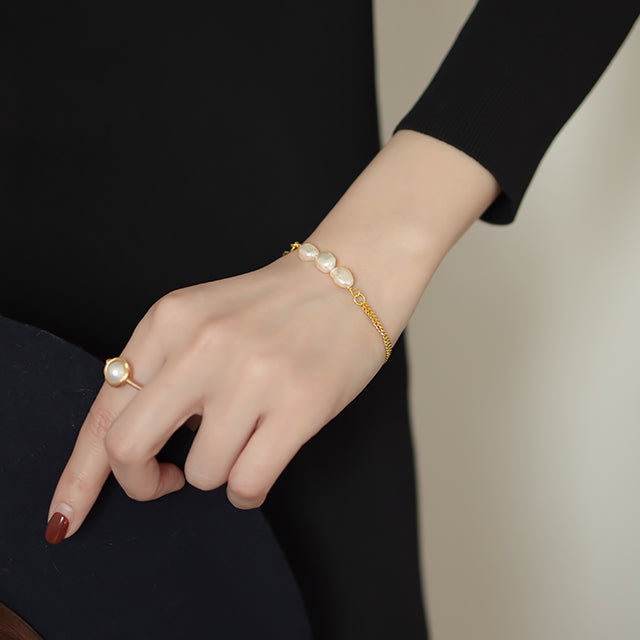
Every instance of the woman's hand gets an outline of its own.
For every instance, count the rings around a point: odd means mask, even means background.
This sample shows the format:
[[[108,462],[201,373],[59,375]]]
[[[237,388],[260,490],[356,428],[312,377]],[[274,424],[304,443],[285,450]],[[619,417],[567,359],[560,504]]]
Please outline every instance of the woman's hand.
[[[248,509],[261,505],[273,484],[301,446],[311,438],[361,392],[384,362],[384,343],[371,323],[349,294],[311,264],[301,261],[293,252],[256,271],[171,292],[156,302],[139,322],[121,355],[131,363],[135,380],[144,387],[139,391],[128,385],[116,388],[104,383],[88,413],[51,501],[50,516],[58,511],[70,521],[65,538],[77,531],[97,498],[111,471],[129,497],[146,502],[183,488],[185,481],[202,490],[212,490],[227,482],[227,497],[237,508]],[[158,463],[155,457],[173,433],[193,415],[203,416],[183,470],[171,463]]]
[[[49,515],[58,512],[47,540],[64,536],[64,515],[69,521],[67,536],[78,530],[111,471],[129,496],[138,500],[150,500],[180,489],[186,481],[201,489],[213,489],[227,482],[227,497],[237,508],[258,508],[284,468],[302,446],[360,393],[384,363],[385,351],[381,336],[347,292],[293,252],[256,271],[175,291],[159,300],[144,316],[121,354],[134,367],[134,379],[144,386],[139,392],[127,385],[117,388],[104,384],[90,410],[54,494]],[[487,169],[455,147],[419,132],[400,130],[386,144],[306,240],[337,255],[338,263],[353,270],[355,286],[364,293],[394,345],[409,321],[427,285],[446,253],[498,195],[501,188]],[[170,436],[193,415],[203,416],[183,471],[171,463],[158,463],[155,457]]]

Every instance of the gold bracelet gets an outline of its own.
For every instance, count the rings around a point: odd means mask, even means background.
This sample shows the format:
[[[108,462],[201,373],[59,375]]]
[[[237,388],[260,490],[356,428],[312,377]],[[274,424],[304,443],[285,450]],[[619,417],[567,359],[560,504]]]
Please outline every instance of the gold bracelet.
[[[353,287],[354,277],[350,270],[341,266],[336,266],[337,259],[331,252],[325,251],[320,252],[316,246],[310,243],[293,242],[288,250],[283,252],[283,256],[298,249],[298,255],[301,260],[307,262],[314,261],[317,268],[324,273],[329,273],[336,284],[345,289],[352,295],[354,303],[361,307],[383,339],[385,351],[385,364],[389,359],[392,349],[391,341],[373,310],[366,302],[366,298],[358,289]]]

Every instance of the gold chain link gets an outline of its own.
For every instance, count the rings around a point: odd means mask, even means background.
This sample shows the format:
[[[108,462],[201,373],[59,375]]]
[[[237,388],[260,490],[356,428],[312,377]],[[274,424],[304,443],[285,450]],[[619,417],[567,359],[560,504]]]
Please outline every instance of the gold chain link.
[[[353,302],[360,306],[383,339],[385,351],[385,363],[387,362],[390,356],[392,349],[391,341],[377,316],[371,307],[366,303],[366,299],[359,289],[350,286],[347,290],[352,296]],[[283,252],[283,256],[288,254],[294,251],[302,245],[298,241],[290,244],[290,249]]]

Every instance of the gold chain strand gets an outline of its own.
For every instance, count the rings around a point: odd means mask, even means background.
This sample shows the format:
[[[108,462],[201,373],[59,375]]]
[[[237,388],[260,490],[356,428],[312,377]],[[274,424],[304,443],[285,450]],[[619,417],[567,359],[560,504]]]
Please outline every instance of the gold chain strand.
[[[380,321],[374,311],[366,302],[365,296],[357,288],[351,287],[347,288],[347,290],[352,296],[354,303],[361,307],[363,311],[367,316],[383,339],[385,351],[385,364],[388,360],[392,350],[392,344]],[[290,244],[290,249],[283,252],[283,256],[288,254],[294,251],[300,247],[302,243],[296,242]]]

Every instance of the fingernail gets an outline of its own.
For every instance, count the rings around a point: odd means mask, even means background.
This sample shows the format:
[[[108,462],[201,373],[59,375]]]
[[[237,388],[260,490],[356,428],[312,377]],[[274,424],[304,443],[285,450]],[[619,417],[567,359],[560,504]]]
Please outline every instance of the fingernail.
[[[58,544],[64,539],[74,512],[71,507],[64,503],[58,503],[54,509],[54,514],[50,517],[45,530],[45,538],[48,543],[53,544]]]

